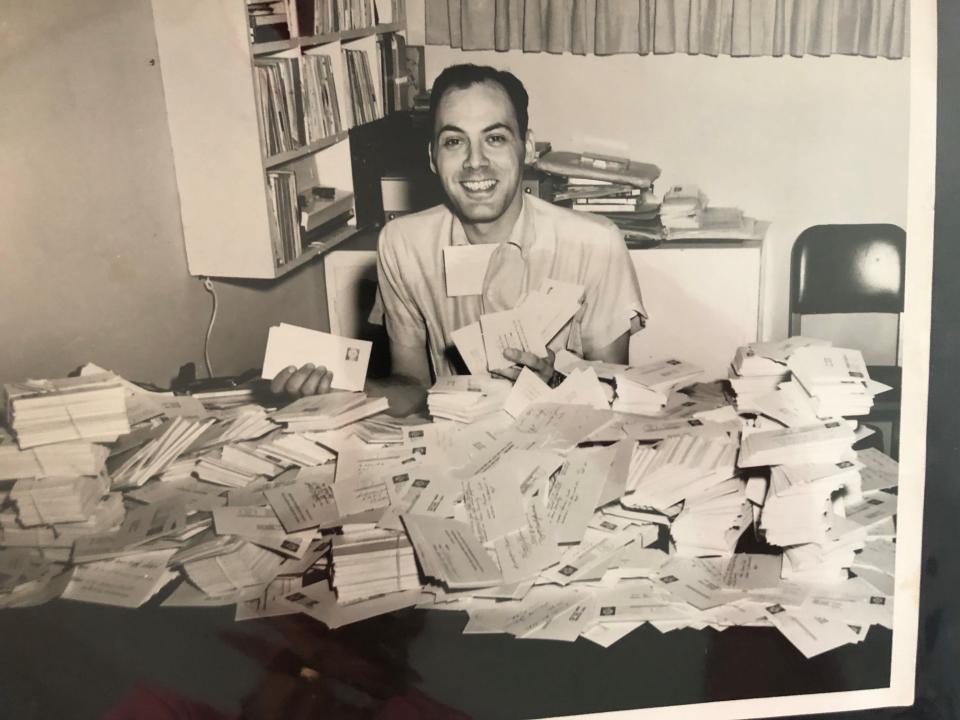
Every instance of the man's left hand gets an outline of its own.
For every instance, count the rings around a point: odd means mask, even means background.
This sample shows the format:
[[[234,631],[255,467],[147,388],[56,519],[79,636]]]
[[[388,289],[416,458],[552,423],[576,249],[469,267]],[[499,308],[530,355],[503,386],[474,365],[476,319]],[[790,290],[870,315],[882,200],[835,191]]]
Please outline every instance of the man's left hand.
[[[553,376],[554,370],[555,353],[547,348],[547,358],[539,357],[532,353],[514,348],[507,348],[503,353],[505,358],[515,363],[528,368],[537,374],[545,383],[549,383]],[[510,367],[495,371],[501,375],[515,381],[523,368]]]

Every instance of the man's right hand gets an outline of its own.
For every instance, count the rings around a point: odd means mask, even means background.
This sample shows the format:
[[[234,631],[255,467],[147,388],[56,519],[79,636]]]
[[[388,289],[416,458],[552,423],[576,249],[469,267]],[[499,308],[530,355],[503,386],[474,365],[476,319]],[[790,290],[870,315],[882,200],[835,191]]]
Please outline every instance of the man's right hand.
[[[318,367],[311,363],[307,363],[298,369],[294,366],[287,367],[279,373],[271,382],[271,391],[275,394],[283,394],[292,399],[297,399],[305,396],[329,393],[334,374],[323,366]]]

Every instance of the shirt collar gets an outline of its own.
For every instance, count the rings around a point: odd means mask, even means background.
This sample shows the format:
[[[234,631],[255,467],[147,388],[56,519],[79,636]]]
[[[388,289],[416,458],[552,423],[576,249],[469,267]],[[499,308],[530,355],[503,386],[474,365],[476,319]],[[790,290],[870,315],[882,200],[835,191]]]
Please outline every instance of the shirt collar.
[[[522,200],[521,211],[515,223],[507,242],[515,245],[520,248],[522,257],[526,260],[532,247],[535,243],[534,224],[534,211],[526,193],[521,193]],[[460,219],[454,213],[451,229],[451,245],[466,245],[470,244],[467,238]]]

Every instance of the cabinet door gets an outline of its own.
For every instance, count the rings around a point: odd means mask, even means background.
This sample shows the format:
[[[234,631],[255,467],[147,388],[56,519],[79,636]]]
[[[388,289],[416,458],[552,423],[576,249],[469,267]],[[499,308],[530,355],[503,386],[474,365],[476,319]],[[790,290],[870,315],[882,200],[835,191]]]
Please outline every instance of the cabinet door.
[[[630,364],[673,356],[695,363],[704,368],[707,380],[725,377],[737,347],[760,339],[759,308],[761,269],[761,253],[759,245],[747,247],[736,246],[680,248],[666,247],[631,251],[649,318],[646,329],[630,338]]]

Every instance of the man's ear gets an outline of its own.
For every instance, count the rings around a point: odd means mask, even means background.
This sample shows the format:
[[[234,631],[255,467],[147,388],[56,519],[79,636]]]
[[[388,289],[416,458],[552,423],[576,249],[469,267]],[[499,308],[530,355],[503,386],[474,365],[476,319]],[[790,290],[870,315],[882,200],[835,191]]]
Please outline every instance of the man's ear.
[[[434,160],[433,147],[433,142],[432,140],[427,143],[429,163],[430,168],[433,173],[437,175],[437,170],[436,165]]]
[[[525,148],[524,163],[529,164],[533,162],[535,158],[535,143],[532,130],[528,129],[525,140]]]

